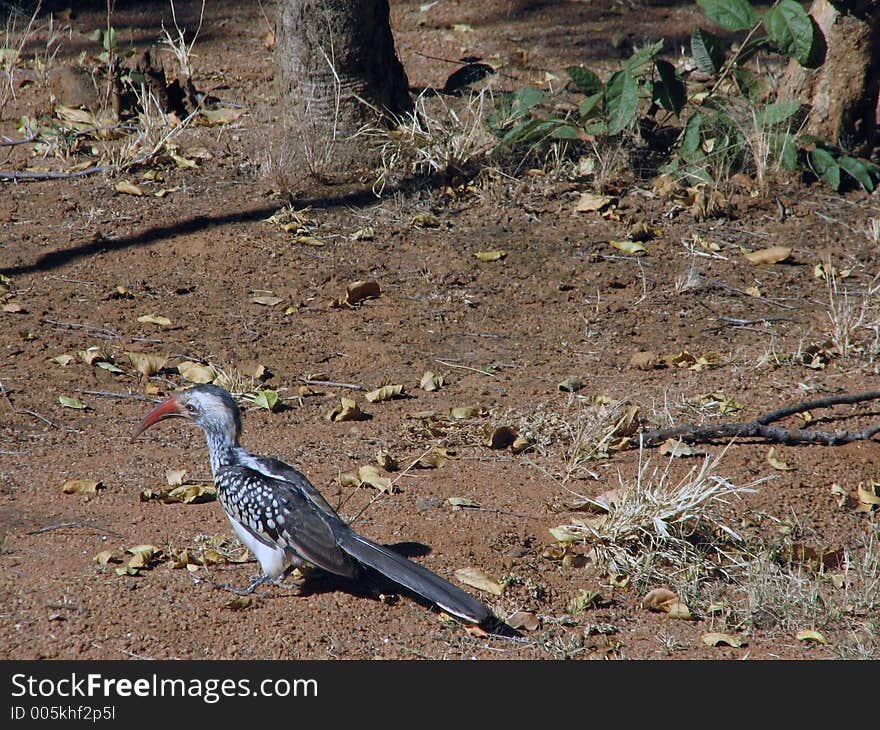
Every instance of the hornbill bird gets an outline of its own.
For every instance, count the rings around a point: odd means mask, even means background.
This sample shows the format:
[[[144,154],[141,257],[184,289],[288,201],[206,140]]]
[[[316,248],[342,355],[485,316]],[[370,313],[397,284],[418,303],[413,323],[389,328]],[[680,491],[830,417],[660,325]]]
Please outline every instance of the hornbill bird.
[[[206,436],[211,468],[219,500],[237,536],[259,562],[263,572],[238,592],[248,593],[268,581],[280,582],[294,568],[308,563],[345,578],[357,578],[367,566],[452,615],[470,623],[483,624],[494,617],[489,608],[465,591],[418,564],[354,531],[337,513],[302,473],[278,459],[250,454],[239,442],[242,429],[241,411],[229,391],[212,384],[202,384],[178,392],[152,409],[144,418],[135,433],[135,438],[151,426],[169,417],[185,417],[201,427]]]

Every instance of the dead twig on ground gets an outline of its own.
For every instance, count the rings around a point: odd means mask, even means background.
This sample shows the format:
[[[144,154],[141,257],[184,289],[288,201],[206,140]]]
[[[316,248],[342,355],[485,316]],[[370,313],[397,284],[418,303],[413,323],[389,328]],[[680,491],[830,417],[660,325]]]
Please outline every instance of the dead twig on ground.
[[[643,447],[655,447],[670,438],[677,438],[690,443],[706,443],[722,439],[751,438],[762,438],[768,441],[785,445],[814,444],[831,446],[871,439],[880,432],[880,423],[858,431],[838,430],[832,431],[802,428],[789,428],[769,425],[787,417],[822,408],[828,408],[837,405],[850,405],[880,399],[880,391],[871,391],[862,393],[837,395],[798,403],[771,411],[758,417],[752,421],[701,425],[687,424],[680,426],[643,432],[640,437]]]
[[[74,522],[66,522],[50,525],[26,532],[27,535],[34,535],[65,528],[83,527],[92,529],[121,538],[125,537],[123,534],[88,522],[72,521]]]
[[[28,415],[37,419],[55,428],[71,433],[78,433],[80,430],[67,425],[59,421],[55,421],[36,412],[28,409],[20,409],[15,406],[8,392],[0,382],[0,394],[6,401],[14,413],[21,415]]]

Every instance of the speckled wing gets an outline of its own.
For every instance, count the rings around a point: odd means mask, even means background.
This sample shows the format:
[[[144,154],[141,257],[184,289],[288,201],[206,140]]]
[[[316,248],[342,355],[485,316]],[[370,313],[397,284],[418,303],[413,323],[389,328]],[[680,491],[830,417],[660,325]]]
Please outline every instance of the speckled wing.
[[[296,470],[286,467],[299,477],[295,482],[242,466],[229,466],[221,469],[217,475],[218,495],[228,513],[257,539],[265,543],[267,537],[277,545],[291,551],[304,560],[332,573],[347,577],[355,577],[358,573],[357,564],[339,547],[334,530],[334,522],[342,521],[319,494],[321,504],[316,503],[310,491],[317,494],[317,490]],[[225,489],[224,484],[235,484],[234,488]],[[309,490],[303,490],[303,482],[309,486]]]

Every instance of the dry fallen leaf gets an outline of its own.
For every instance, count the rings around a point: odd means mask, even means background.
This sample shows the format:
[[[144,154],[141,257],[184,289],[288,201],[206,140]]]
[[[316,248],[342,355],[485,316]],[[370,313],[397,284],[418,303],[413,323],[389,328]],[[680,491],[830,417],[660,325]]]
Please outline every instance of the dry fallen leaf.
[[[723,644],[736,648],[739,648],[747,645],[746,641],[734,635],[718,632],[707,632],[702,634],[701,641],[708,646],[717,646]]]
[[[647,248],[639,241],[622,240],[624,241],[611,240],[609,241],[610,245],[628,254],[647,253]]]
[[[480,407],[465,406],[461,407],[455,407],[451,408],[450,413],[451,418],[455,420],[464,420],[483,415],[485,411]]]
[[[127,351],[126,354],[130,362],[136,371],[147,377],[161,371],[167,363],[167,358],[159,355],[131,351]]]
[[[474,257],[483,262],[492,262],[504,259],[509,253],[505,250],[490,250],[488,251],[482,251],[473,253]]]
[[[241,611],[251,607],[254,603],[253,597],[249,596],[239,596],[219,606],[221,610]]]
[[[398,385],[388,384],[365,394],[365,399],[369,402],[379,402],[387,400],[390,400],[403,394],[404,390],[404,385]]]
[[[799,641],[810,641],[825,645],[829,643],[825,637],[819,631],[813,630],[801,630],[796,633],[795,638]]]
[[[511,426],[501,426],[494,429],[487,440],[486,445],[491,449],[497,450],[506,448],[513,445],[517,438],[517,433]]]
[[[463,497],[447,497],[447,502],[455,508],[479,508],[481,505],[474,500]]]
[[[202,109],[200,113],[204,118],[208,125],[223,125],[228,124],[240,118],[246,111],[246,109],[240,108],[219,108],[214,110]]]
[[[859,483],[857,490],[857,496],[858,504],[855,509],[858,512],[870,512],[876,510],[880,503],[880,483],[872,481],[868,486],[863,483]]]
[[[78,398],[61,395],[58,398],[59,403],[65,408],[76,409],[85,409],[86,407]]]
[[[411,220],[411,226],[415,227],[430,228],[440,227],[440,220],[434,215],[430,213],[418,213]]]
[[[399,462],[390,454],[384,450],[379,450],[376,455],[376,463],[386,471],[391,472],[397,471],[399,468]]]
[[[792,251],[791,247],[776,246],[750,252],[744,252],[745,258],[752,263],[757,264],[774,264],[787,259],[791,255]]]
[[[217,377],[217,373],[212,367],[189,361],[183,361],[177,365],[178,372],[188,381],[200,384],[211,383]]]
[[[341,397],[340,403],[328,412],[326,416],[327,420],[336,422],[362,420],[366,417],[359,407],[355,400],[345,397]]]
[[[643,597],[642,602],[643,607],[653,611],[662,611],[668,613],[671,618],[691,619],[691,614],[688,607],[675,593],[668,589],[664,588],[657,588],[650,591]]]
[[[140,316],[137,319],[138,322],[155,324],[159,326],[171,326],[171,320],[166,317],[159,315],[149,314]]]
[[[72,479],[64,482],[62,486],[62,492],[66,494],[95,494],[98,489],[103,488],[102,481],[78,479]]]
[[[775,469],[782,471],[790,471],[795,469],[776,455],[775,448],[771,446],[766,457],[768,463]]]
[[[691,446],[680,440],[670,437],[660,447],[659,453],[662,455],[668,455],[674,457],[701,456],[707,454],[704,450]]]
[[[115,190],[120,193],[136,196],[143,196],[144,194],[143,190],[135,184],[124,181],[118,181],[115,186]]]
[[[443,376],[439,375],[434,372],[429,370],[424,373],[421,377],[419,387],[424,390],[430,392],[437,390],[444,385],[444,380]]]
[[[598,212],[611,204],[616,200],[613,196],[605,195],[599,195],[586,192],[582,192],[574,208],[574,213],[585,212]]]
[[[285,300],[283,298],[275,295],[267,294],[269,295],[261,295],[252,297],[251,300],[254,303],[269,307],[274,306]]]
[[[394,484],[392,480],[387,477],[382,476],[377,466],[371,465],[361,466],[358,471],[358,477],[361,483],[375,488],[384,493],[392,493],[394,490]]]
[[[345,299],[338,299],[333,302],[333,307],[354,307],[364,300],[376,298],[380,296],[381,290],[379,284],[374,281],[357,281],[350,283],[347,287]]]
[[[533,631],[539,628],[541,622],[534,613],[526,611],[517,611],[508,618],[505,623],[513,629],[522,629],[528,631]]]
[[[456,570],[454,575],[458,580],[466,585],[488,592],[494,595],[502,595],[505,588],[505,584],[482,570],[478,568],[469,567]]]
[[[558,390],[565,392],[576,392],[580,390],[584,387],[583,383],[578,379],[574,377],[568,377],[557,385]]]

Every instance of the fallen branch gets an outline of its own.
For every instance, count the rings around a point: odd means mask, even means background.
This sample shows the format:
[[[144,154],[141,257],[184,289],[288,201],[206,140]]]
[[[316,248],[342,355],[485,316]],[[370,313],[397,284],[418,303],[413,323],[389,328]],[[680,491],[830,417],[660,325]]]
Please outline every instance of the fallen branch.
[[[644,447],[656,446],[671,438],[677,438],[689,443],[706,443],[722,439],[749,438],[761,438],[771,442],[785,445],[814,444],[832,446],[871,439],[880,432],[880,423],[859,431],[837,430],[833,431],[801,428],[789,428],[769,425],[787,417],[822,408],[845,404],[850,405],[880,399],[880,391],[870,391],[864,393],[833,396],[798,403],[771,411],[758,417],[752,421],[701,425],[687,424],[680,426],[644,432],[639,436]]]
[[[13,182],[26,181],[43,181],[48,180],[77,178],[107,171],[109,168],[105,166],[99,166],[71,172],[26,172],[0,170],[0,181],[9,181]]]

